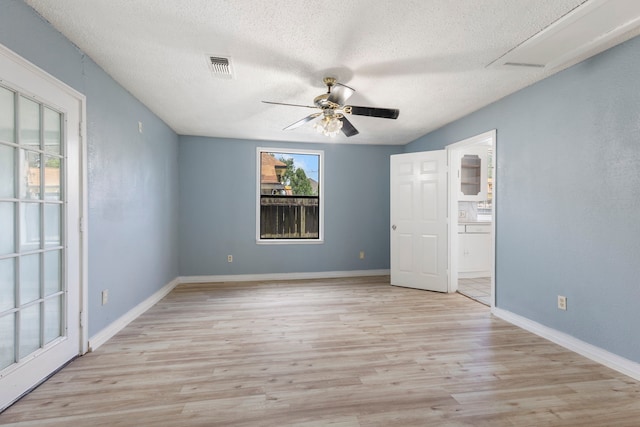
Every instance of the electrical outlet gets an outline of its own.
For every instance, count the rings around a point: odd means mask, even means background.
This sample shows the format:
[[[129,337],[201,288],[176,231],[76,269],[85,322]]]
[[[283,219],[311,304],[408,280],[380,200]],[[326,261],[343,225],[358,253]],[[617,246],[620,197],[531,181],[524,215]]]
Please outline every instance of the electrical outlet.
[[[230,263],[234,262],[233,261],[233,257],[232,255],[228,255],[227,260]]]
[[[365,259],[365,253],[364,251],[360,251],[359,255],[359,259]]]
[[[102,299],[102,305],[106,305],[108,302],[108,290],[103,290],[101,295]]]
[[[557,298],[557,301],[558,309],[563,310],[567,310],[567,298],[564,296],[560,296],[560,294]]]
[[[466,211],[459,211],[459,216],[457,217],[462,218],[466,218]]]

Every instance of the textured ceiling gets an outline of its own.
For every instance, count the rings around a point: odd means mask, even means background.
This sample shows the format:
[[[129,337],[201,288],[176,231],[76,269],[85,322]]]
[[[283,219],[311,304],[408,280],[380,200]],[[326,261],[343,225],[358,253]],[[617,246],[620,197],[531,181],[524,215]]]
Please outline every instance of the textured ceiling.
[[[314,97],[325,92],[321,78],[330,75],[357,90],[348,103],[358,105],[400,109],[400,117],[394,120],[356,116],[348,117],[361,134],[348,138],[341,134],[332,139],[340,143],[373,144],[404,144],[551,74],[559,70],[520,67],[504,68],[486,66],[581,4],[585,0],[354,0],[335,2],[300,0],[24,0],[179,134],[281,141],[328,142],[329,138],[315,132],[310,125],[287,131],[281,129],[314,111],[303,108],[262,104],[261,100],[311,105]],[[207,64],[208,55],[230,56],[235,78],[215,78]]]

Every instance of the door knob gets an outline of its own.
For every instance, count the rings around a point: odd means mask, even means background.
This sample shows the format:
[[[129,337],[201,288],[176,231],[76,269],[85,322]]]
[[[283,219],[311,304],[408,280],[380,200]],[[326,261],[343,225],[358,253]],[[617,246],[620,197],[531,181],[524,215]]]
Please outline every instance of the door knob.
[[[392,224],[392,230],[394,230],[395,231],[397,227],[396,227],[395,223],[393,226]]]

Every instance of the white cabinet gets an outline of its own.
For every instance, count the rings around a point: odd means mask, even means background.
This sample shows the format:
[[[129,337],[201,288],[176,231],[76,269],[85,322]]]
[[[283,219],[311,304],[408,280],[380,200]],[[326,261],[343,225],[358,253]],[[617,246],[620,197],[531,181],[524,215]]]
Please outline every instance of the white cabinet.
[[[459,183],[459,188],[458,201],[482,201],[487,200],[488,180],[487,174],[488,170],[487,159],[488,161],[488,147],[482,146],[478,147],[472,147],[465,149],[460,158]]]
[[[460,277],[466,278],[479,277],[485,277],[490,275],[491,263],[491,223],[473,224],[460,225],[458,234],[459,242],[458,272]]]

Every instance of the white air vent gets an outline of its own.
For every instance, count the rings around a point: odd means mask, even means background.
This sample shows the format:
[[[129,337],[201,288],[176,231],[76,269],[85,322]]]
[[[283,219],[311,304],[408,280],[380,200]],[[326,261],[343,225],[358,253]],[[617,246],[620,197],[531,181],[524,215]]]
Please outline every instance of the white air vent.
[[[227,78],[231,79],[233,76],[231,60],[230,58],[221,56],[207,55],[208,64],[211,71],[216,77]]]
[[[545,68],[549,69],[587,58],[613,46],[634,36],[631,31],[640,29],[640,0],[588,0],[544,29],[505,54],[493,62],[488,66],[499,67],[507,66]]]

